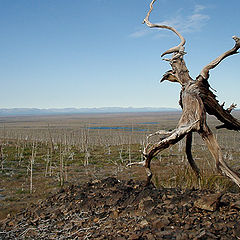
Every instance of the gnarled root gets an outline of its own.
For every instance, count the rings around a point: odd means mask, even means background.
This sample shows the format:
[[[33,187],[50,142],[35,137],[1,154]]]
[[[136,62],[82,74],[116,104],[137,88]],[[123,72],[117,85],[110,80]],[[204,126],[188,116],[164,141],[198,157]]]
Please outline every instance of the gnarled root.
[[[141,165],[145,167],[146,172],[147,176],[146,186],[150,185],[151,183],[152,173],[150,169],[150,161],[148,165],[148,162],[146,156],[144,155],[145,160],[140,162],[136,162],[130,163],[126,166],[139,165]]]

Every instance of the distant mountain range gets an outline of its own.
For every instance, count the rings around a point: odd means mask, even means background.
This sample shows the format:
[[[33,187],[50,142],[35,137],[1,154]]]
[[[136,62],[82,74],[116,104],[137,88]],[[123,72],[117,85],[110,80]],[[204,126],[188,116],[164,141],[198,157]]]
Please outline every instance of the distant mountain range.
[[[7,109],[7,108],[0,109],[0,116],[21,116],[48,115],[67,114],[94,113],[120,113],[141,112],[150,112],[179,111],[179,109],[175,108],[156,108],[146,107],[140,108],[126,107],[128,108],[122,107],[104,107],[102,108],[56,108],[48,109],[28,108],[11,108]]]

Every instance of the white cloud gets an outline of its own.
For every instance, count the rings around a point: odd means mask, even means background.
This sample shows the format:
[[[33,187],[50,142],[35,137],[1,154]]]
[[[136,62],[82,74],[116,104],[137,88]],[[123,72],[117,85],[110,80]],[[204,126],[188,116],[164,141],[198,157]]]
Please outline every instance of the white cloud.
[[[197,13],[198,13],[205,9],[206,7],[202,5],[195,5],[195,7],[194,12]]]
[[[163,25],[167,25],[175,27],[179,32],[184,33],[195,32],[200,31],[210,18],[208,15],[201,13],[206,7],[202,5],[195,5],[192,14],[186,15],[182,14],[182,9],[178,11],[176,15],[172,18],[159,23],[157,24]],[[142,37],[150,33],[146,29],[142,30],[139,30],[130,34],[130,37],[137,38],[138,38]]]
[[[133,38],[139,38],[144,36],[150,33],[148,29],[141,29],[139,30],[138,30],[130,34],[129,36]]]
[[[186,17],[186,19],[183,19],[182,22],[179,27],[180,27],[179,31],[186,32],[196,32],[201,30],[202,28],[207,22],[210,18],[208,15],[206,15],[198,13],[195,13],[191,15]]]

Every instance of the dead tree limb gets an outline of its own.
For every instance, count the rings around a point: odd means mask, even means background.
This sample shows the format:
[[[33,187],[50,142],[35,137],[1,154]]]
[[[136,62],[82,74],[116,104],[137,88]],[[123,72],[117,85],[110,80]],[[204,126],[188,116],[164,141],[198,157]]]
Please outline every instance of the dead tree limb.
[[[233,38],[235,42],[235,46],[231,49],[221,55],[207,65],[203,68],[200,74],[204,79],[208,79],[209,77],[209,71],[214,68],[223,60],[227,57],[239,53],[237,52],[240,47],[240,38],[234,36],[231,38]]]
[[[185,54],[184,47],[186,41],[182,35],[173,27],[159,24],[154,24],[149,21],[149,17],[153,9],[153,5],[156,0],[152,0],[150,4],[150,8],[143,22],[150,28],[161,28],[170,30],[178,36],[181,41],[179,45],[171,48],[163,53],[162,56],[172,53],[172,57],[169,59],[163,59],[169,61],[171,69],[164,74],[160,82],[167,80],[173,82],[179,82],[182,86],[179,103],[182,109],[182,114],[176,129],[170,132],[168,132],[161,130],[149,135],[148,138],[158,134],[164,136],[159,142],[152,144],[153,143],[148,143],[143,152],[145,160],[141,162],[131,164],[131,165],[138,164],[142,165],[145,167],[147,175],[147,184],[149,184],[152,178],[152,174],[150,167],[151,160],[160,152],[170,146],[175,144],[186,136],[186,152],[187,158],[193,170],[198,178],[200,175],[200,171],[193,159],[191,151],[192,143],[192,133],[195,132],[199,133],[205,142],[216,163],[216,168],[224,175],[228,177],[240,187],[240,179],[239,174],[234,171],[224,162],[220,148],[213,134],[207,125],[206,118],[206,113],[216,116],[216,117],[224,124],[216,128],[225,128],[238,131],[240,130],[240,122],[235,118],[231,114],[232,109],[236,107],[234,104],[229,108],[225,110],[219,103],[214,95],[208,82],[209,75],[209,71],[214,68],[223,60],[229,56],[236,54],[240,46],[240,38],[234,36],[235,46],[228,51],[224,53],[204,67],[197,78],[195,80],[190,77],[188,69],[183,58]]]
[[[186,41],[185,40],[181,34],[174,28],[170,26],[165,25],[153,24],[149,21],[149,16],[153,9],[153,5],[156,0],[152,0],[152,2],[150,4],[150,9],[145,18],[143,21],[143,25],[145,22],[147,26],[151,28],[162,28],[170,30],[177,34],[181,41],[181,43],[179,45],[172,48],[171,48],[162,54],[161,57],[162,57],[167,54],[177,52],[184,52],[184,46]]]
[[[186,139],[186,155],[189,163],[191,167],[195,173],[198,179],[199,177],[200,179],[200,171],[193,158],[191,150],[192,146],[192,132],[191,132],[187,134]]]

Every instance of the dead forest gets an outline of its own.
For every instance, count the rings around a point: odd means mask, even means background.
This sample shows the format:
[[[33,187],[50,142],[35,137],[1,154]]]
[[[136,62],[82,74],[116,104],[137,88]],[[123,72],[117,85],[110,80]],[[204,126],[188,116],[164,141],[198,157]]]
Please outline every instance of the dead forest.
[[[161,57],[171,54],[169,58],[164,58],[170,65],[170,69],[163,75],[161,82],[168,81],[180,84],[180,111],[135,113],[70,114],[66,115],[0,117],[0,239],[32,239],[36,238],[43,239],[130,239],[135,240],[174,239],[239,239],[240,233],[239,221],[240,153],[240,112],[234,103],[228,108],[219,102],[209,82],[210,72],[227,58],[238,53],[240,46],[240,38],[233,35],[234,45],[200,70],[195,79],[191,77],[184,58],[187,53],[185,49],[186,40],[174,27],[152,23],[150,19],[156,0],[152,0],[143,22],[147,28],[170,31],[180,39],[180,43],[164,52]]]

